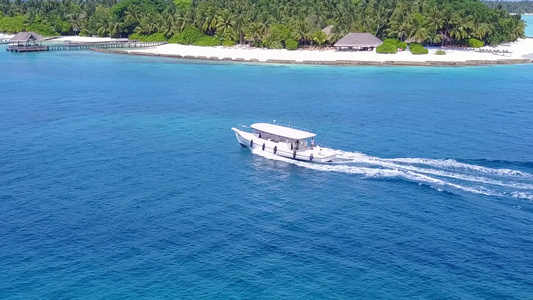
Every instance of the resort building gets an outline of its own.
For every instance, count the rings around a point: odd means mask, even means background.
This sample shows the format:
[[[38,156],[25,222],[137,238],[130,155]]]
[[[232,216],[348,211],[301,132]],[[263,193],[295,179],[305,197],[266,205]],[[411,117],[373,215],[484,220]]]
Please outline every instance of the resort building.
[[[21,52],[44,51],[48,50],[48,47],[41,44],[44,39],[42,36],[34,32],[26,32],[24,31],[19,33],[9,40],[9,45],[7,49],[9,51]]]
[[[369,33],[348,33],[348,34],[335,43],[334,46],[338,51],[342,51],[346,50],[351,51],[351,50],[364,51],[371,51],[378,46],[382,44],[381,40],[375,36]]]

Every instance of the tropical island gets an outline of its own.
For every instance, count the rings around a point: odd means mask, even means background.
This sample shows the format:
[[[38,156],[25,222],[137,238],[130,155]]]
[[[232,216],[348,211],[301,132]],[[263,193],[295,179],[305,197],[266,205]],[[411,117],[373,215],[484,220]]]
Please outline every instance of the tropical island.
[[[493,8],[478,0],[414,0],[330,0],[326,1],[308,0],[221,0],[122,0],[76,0],[13,1],[0,0],[0,31],[8,33],[31,31],[47,36],[66,35],[69,41],[86,40],[78,37],[123,38],[147,42],[164,41],[170,43],[150,50],[127,50],[123,53],[162,55],[192,58],[214,58],[231,60],[258,61],[288,61],[292,55],[266,55],[267,59],[226,52],[215,56],[211,50],[199,55],[200,50],[192,46],[225,48],[233,47],[258,50],[275,49],[294,50],[298,49],[335,51],[331,48],[353,33],[368,33],[384,42],[377,46],[347,47],[348,50],[372,50],[357,55],[360,61],[376,61],[373,55],[382,53],[389,54],[401,52],[417,55],[429,53],[427,47],[446,47],[447,51],[441,49],[430,51],[440,57],[433,59],[455,61],[456,57],[444,56],[457,49],[470,49],[501,45],[519,41],[522,45],[511,50],[494,49],[503,57],[495,57],[488,53],[477,53],[473,56],[462,55],[463,60],[495,61],[505,59],[505,53],[516,53],[509,58],[522,58],[529,54],[525,49],[531,46],[524,38],[525,23],[519,15],[511,14],[500,5]],[[337,53],[335,61],[350,60],[349,53]],[[325,54],[306,58],[317,61],[329,61]],[[387,59],[399,60],[388,56],[377,61]],[[302,58],[302,53],[293,56]]]
[[[483,3],[490,7],[491,8],[500,9],[504,9],[514,14],[533,14],[533,1],[527,0],[529,1],[484,1]]]

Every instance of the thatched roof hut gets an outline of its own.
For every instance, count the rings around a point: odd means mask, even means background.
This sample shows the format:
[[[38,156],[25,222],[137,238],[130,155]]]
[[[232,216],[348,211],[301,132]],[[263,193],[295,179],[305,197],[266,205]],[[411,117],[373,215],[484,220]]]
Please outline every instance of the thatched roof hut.
[[[324,32],[328,37],[331,35],[333,27],[334,27],[334,25],[330,25],[328,26],[327,26],[320,31]]]
[[[382,44],[381,40],[375,36],[369,33],[349,33],[338,41],[334,45],[338,50],[349,49],[349,50],[353,49],[362,50],[371,50],[376,47]]]
[[[40,42],[44,40],[44,38],[40,35],[34,32],[27,32],[23,31],[18,33],[12,38],[8,41],[11,43],[15,44],[24,44],[28,45],[31,44],[35,45],[37,43],[35,42]]]

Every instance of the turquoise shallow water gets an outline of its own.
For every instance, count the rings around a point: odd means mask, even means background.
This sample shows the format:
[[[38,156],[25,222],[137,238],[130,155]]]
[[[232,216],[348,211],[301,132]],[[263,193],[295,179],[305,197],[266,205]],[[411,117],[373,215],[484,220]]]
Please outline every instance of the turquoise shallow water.
[[[526,23],[525,35],[528,37],[533,37],[533,15],[522,15],[522,18]]]
[[[408,299],[526,299],[533,295],[531,254],[533,250],[533,99],[531,92],[532,65],[456,68],[321,67],[192,63],[171,59],[119,56],[88,52],[56,52],[12,55],[1,49],[0,154],[0,298],[175,298]],[[317,131],[319,143],[339,149],[351,160],[335,164],[296,163],[256,155],[239,146],[230,127],[273,120]]]

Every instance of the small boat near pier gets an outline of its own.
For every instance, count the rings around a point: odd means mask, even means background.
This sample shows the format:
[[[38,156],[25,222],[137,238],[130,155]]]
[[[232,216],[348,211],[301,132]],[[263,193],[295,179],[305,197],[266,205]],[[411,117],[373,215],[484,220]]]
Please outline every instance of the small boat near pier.
[[[332,149],[320,147],[314,144],[314,138],[317,134],[289,127],[274,124],[264,123],[256,123],[250,126],[253,132],[249,132],[235,128],[231,128],[235,133],[237,139],[241,146],[246,147],[252,150],[257,149],[283,157],[302,161],[325,162],[331,162],[336,158],[336,154]]]

